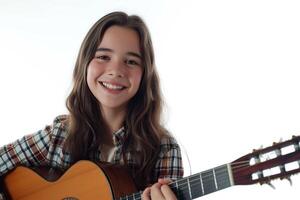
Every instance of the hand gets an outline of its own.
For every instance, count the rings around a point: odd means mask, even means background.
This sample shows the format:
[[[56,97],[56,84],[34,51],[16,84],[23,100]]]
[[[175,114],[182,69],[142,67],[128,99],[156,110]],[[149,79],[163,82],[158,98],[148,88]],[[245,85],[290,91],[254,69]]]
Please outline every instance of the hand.
[[[159,178],[157,183],[153,184],[151,187],[147,187],[142,194],[142,200],[177,200],[176,196],[175,195],[168,185],[168,184],[172,182],[171,179],[163,179]]]
[[[4,194],[0,193],[0,200],[5,200]]]

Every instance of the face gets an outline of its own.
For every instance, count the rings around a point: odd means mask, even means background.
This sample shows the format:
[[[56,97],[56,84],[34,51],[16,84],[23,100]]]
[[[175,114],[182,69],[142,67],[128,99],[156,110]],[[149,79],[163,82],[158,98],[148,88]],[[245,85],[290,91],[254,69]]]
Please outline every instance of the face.
[[[90,90],[98,101],[101,109],[119,109],[125,110],[130,99],[137,93],[141,80],[143,71],[141,64],[142,63],[138,33],[133,30],[128,28],[117,26],[112,26],[106,30],[106,31],[101,42],[98,47],[96,52],[87,69],[87,83]]]

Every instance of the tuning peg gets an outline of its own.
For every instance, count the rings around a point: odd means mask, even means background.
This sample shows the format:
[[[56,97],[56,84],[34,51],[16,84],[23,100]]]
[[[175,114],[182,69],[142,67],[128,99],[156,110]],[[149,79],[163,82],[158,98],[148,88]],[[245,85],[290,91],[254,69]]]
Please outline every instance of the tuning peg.
[[[253,149],[253,153],[255,153],[255,152],[263,149],[263,145],[262,145],[257,149]]]
[[[299,151],[300,149],[299,143],[297,142],[298,143],[294,143],[294,147],[295,151]]]
[[[288,176],[284,178],[289,181],[291,187],[292,185],[292,181],[290,176]]]
[[[274,185],[270,182],[265,183],[268,184],[271,188],[275,190],[276,189]]]
[[[280,138],[278,142],[273,142],[273,146],[275,146],[277,144],[282,142],[283,140],[283,138]]]
[[[271,182],[271,180],[266,181],[258,182],[262,185],[265,184],[269,185],[272,189],[277,189],[275,187]]]

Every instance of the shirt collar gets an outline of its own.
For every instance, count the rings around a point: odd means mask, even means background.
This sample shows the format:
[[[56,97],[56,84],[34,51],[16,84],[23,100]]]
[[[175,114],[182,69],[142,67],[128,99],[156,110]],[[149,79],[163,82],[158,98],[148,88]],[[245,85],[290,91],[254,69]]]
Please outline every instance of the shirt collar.
[[[123,140],[124,142],[124,139],[127,135],[127,131],[126,133],[125,128],[124,126],[120,128],[120,129],[113,133],[113,141],[115,145],[122,143]]]

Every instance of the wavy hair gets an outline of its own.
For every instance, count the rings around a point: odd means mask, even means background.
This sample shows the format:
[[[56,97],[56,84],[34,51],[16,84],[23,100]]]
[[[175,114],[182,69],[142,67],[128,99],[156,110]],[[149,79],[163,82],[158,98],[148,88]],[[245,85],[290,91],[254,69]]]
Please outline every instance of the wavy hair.
[[[113,12],[103,17],[94,24],[88,32],[81,45],[73,73],[73,88],[67,99],[66,104],[69,111],[69,136],[66,142],[66,147],[70,153],[72,158],[72,162],[84,159],[89,159],[89,155],[97,150],[101,142],[101,137],[109,131],[108,127],[103,118],[97,100],[90,91],[87,84],[87,69],[90,62],[93,58],[106,30],[113,25],[129,28],[136,31],[139,35],[142,60],[143,73],[141,82],[138,90],[136,94],[128,103],[128,108],[124,123],[128,135],[124,143],[122,151],[125,165],[128,165],[127,159],[125,155],[126,152],[131,152],[138,162],[138,166],[134,168],[133,173],[134,177],[137,178],[138,185],[144,185],[154,182],[153,178],[153,170],[155,166],[160,148],[160,139],[164,136],[168,136],[168,133],[161,123],[162,99],[158,75],[155,66],[155,61],[152,43],[149,32],[146,25],[140,17],[135,15],[128,16],[125,12]],[[141,147],[138,150],[133,147]]]

